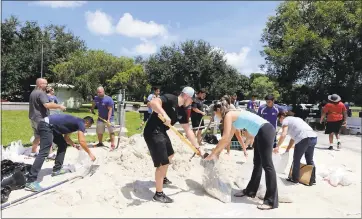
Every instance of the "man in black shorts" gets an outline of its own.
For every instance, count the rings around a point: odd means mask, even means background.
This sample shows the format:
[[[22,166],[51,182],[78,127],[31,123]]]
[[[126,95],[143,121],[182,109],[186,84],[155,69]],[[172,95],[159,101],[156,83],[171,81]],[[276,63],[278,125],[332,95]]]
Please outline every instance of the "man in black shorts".
[[[166,132],[169,128],[166,125],[173,125],[178,121],[181,125],[190,141],[195,147],[199,149],[199,145],[193,132],[188,123],[188,120],[186,112],[186,107],[190,105],[192,102],[194,94],[194,89],[190,87],[185,87],[179,96],[171,94],[165,94],[150,101],[149,105],[153,111],[144,129],[144,133],[143,135],[150,152],[154,165],[156,168],[155,174],[156,188],[156,192],[152,200],[164,203],[170,203],[174,201],[163,193],[163,184],[172,184],[166,177],[168,167],[173,156],[174,152],[170,139]],[[166,120],[164,124],[158,116],[159,112]]]
[[[193,128],[197,128],[201,125],[202,126],[204,126],[204,121],[202,118],[207,114],[201,110],[203,110],[203,102],[206,96],[206,94],[205,90],[202,89],[198,91],[197,95],[192,104],[191,119]],[[199,128],[201,129],[194,130],[195,134],[197,137],[197,139],[200,146],[201,144],[202,136],[201,138],[202,130],[204,128]]]

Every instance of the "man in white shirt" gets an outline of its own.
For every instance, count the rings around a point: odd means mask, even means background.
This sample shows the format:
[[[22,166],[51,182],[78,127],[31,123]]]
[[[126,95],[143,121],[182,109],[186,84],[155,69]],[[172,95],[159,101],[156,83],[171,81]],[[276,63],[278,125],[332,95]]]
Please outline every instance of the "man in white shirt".
[[[274,152],[277,153],[287,134],[291,137],[289,144],[286,150],[287,154],[292,147],[295,143],[295,147],[293,157],[293,167],[292,178],[287,180],[293,183],[298,183],[300,174],[300,161],[304,153],[307,165],[314,165],[313,157],[314,153],[315,146],[317,143],[317,135],[314,131],[305,121],[300,118],[296,117],[288,116],[283,112],[278,114],[279,121],[282,125],[282,133],[279,140]],[[313,178],[315,184],[315,171],[313,171]]]

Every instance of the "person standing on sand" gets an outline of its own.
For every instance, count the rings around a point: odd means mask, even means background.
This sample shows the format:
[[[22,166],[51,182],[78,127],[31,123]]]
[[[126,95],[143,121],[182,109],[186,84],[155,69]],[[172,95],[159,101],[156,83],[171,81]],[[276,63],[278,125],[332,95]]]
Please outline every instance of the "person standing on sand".
[[[191,118],[192,126],[193,128],[197,128],[200,126],[204,127],[204,122],[203,117],[204,115],[205,117],[206,113],[202,111],[204,107],[203,106],[203,100],[205,99],[206,95],[206,94],[205,90],[201,89],[202,90],[199,90],[195,99],[193,103],[192,104]],[[194,132],[197,137],[199,145],[201,145],[202,136],[201,136],[203,128],[199,128],[201,129],[195,129]]]
[[[273,148],[273,143],[275,135],[275,128],[266,120],[253,113],[246,111],[229,111],[228,103],[225,100],[219,103],[214,105],[214,112],[218,117],[223,119],[224,128],[223,131],[223,135],[217,145],[209,156],[204,159],[209,160],[217,159],[218,155],[231,140],[234,133],[237,137],[240,144],[244,145],[240,130],[245,129],[253,136],[255,137],[254,144],[254,166],[251,178],[246,188],[238,193],[234,194],[235,197],[241,197],[246,196],[251,197],[255,197],[259,187],[263,168],[266,175],[266,192],[263,204],[258,206],[258,209],[263,210],[267,210],[277,208],[279,203],[278,199],[277,180],[272,158]]]
[[[169,136],[167,135],[168,125],[173,125],[178,121],[181,125],[191,143],[199,150],[200,150],[197,140],[192,130],[189,125],[186,111],[186,107],[190,105],[192,102],[194,94],[194,89],[190,87],[185,87],[179,96],[171,94],[166,94],[162,95],[158,98],[152,99],[149,104],[153,111],[148,121],[145,126],[143,135],[153,161],[155,169],[156,192],[152,200],[163,203],[171,203],[174,201],[163,193],[163,185],[171,184],[171,181],[166,178],[168,167],[174,154],[174,151]],[[166,120],[164,124],[158,116],[158,114],[162,115]]]
[[[49,109],[60,109],[64,111],[66,107],[49,101],[48,97],[45,92],[47,85],[47,80],[39,77],[36,81],[36,85],[35,89],[31,93],[29,99],[29,117],[32,129],[35,137],[32,143],[32,148],[31,152],[29,156],[32,157],[37,157],[37,148],[40,142],[40,137],[37,128],[40,121],[42,121],[45,117],[49,116]]]
[[[42,190],[42,188],[36,180],[41,169],[45,159],[49,154],[49,153],[53,140],[58,146],[57,154],[55,160],[55,164],[53,168],[52,176],[56,176],[64,174],[68,172],[68,170],[62,169],[67,147],[67,143],[78,149],[78,148],[70,138],[70,134],[74,132],[78,131],[78,141],[80,145],[88,154],[91,160],[94,161],[96,160],[95,156],[92,153],[88,148],[84,133],[85,133],[85,129],[90,127],[94,122],[92,117],[88,116],[83,119],[79,118],[66,114],[55,114],[44,118],[44,120],[40,121],[38,127],[40,138],[40,147],[39,154],[36,158],[30,170],[25,189],[29,190],[33,192],[37,192]]]
[[[95,96],[90,111],[91,113],[95,114],[94,109],[96,105],[98,109],[98,117],[102,118],[111,124],[114,124],[114,103],[113,99],[109,96],[105,95],[105,92],[103,87],[98,87],[97,90],[97,96]],[[99,142],[96,146],[100,147],[104,146],[103,141],[103,133],[105,132],[105,128],[107,125],[110,137],[111,143],[111,150],[114,150],[115,146],[115,137],[114,128],[110,125],[106,124],[103,120],[98,119],[96,126],[96,131],[98,136],[98,140]]]
[[[314,155],[314,150],[317,143],[317,135],[311,127],[302,119],[297,117],[287,116],[286,113],[279,113],[278,116],[279,120],[282,125],[282,133],[280,137],[277,145],[274,149],[274,153],[279,153],[279,149],[288,134],[291,138],[288,146],[285,152],[287,154],[295,143],[295,147],[293,157],[293,167],[292,178],[288,178],[287,181],[294,183],[299,183],[300,173],[300,160],[304,154],[306,161],[307,165],[314,165],[313,157]],[[313,178],[315,184],[315,171],[314,169],[312,178]]]
[[[333,150],[333,135],[335,135],[337,140],[337,146],[338,150],[341,146],[340,135],[340,130],[342,126],[346,126],[347,122],[347,110],[345,106],[341,101],[341,97],[338,94],[328,95],[329,104],[328,102],[323,108],[322,113],[320,120],[320,124],[322,124],[327,113],[327,122],[325,132],[325,134],[329,134],[329,139],[330,145],[329,150]]]

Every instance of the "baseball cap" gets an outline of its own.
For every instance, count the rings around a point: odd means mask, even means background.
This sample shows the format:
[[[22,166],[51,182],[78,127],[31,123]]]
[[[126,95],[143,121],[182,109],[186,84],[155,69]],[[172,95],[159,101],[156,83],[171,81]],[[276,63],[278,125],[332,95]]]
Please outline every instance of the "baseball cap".
[[[183,87],[182,93],[184,93],[188,95],[189,97],[193,98],[195,93],[194,89],[191,87],[185,87],[184,89]]]

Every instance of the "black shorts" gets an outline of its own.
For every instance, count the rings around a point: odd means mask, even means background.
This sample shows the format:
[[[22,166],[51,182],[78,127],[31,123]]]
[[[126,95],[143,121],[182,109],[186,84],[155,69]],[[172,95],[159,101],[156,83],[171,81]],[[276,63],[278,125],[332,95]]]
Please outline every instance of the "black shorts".
[[[325,134],[329,134],[333,133],[337,134],[339,133],[343,123],[343,120],[339,121],[333,122],[327,122],[325,132]]]
[[[204,124],[204,120],[201,118],[199,118],[191,117],[192,127],[194,128],[198,128],[200,126],[200,122],[201,122],[201,126],[205,126]],[[204,129],[205,128],[200,128],[200,130]]]
[[[150,114],[147,110],[147,112],[144,112],[144,116],[143,121],[146,122],[150,116]]]
[[[154,167],[158,167],[169,164],[169,156],[173,155],[174,151],[169,137],[165,131],[161,131],[158,129],[156,129],[152,131],[147,131],[145,130],[144,134],[144,138],[148,147],[151,156],[154,164]]]

